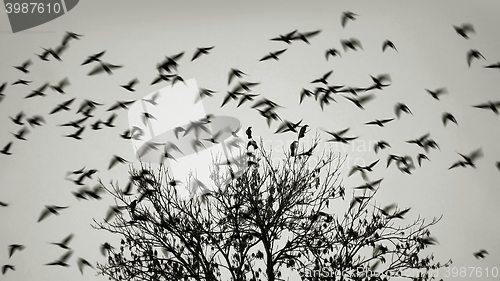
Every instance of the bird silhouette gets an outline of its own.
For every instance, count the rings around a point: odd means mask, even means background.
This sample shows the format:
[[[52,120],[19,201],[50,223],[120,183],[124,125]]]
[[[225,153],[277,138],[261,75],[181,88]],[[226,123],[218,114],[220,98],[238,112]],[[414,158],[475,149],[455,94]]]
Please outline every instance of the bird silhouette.
[[[224,98],[222,103],[220,107],[222,108],[224,106],[231,100],[237,100],[238,98],[238,96],[243,95],[243,93],[230,91],[227,91],[227,95]]]
[[[69,267],[69,263],[68,265],[67,262],[70,257],[73,253],[73,251],[71,250],[69,251],[68,251],[64,254],[57,260],[46,264],[44,265],[53,266],[53,265],[56,266]]]
[[[34,116],[27,118],[26,119],[26,120],[31,127],[38,126],[42,126],[42,123],[46,123],[45,119],[42,116],[38,115],[34,115]]]
[[[389,143],[385,141],[381,140],[382,141],[378,141],[375,145],[374,143],[374,149],[375,153],[378,153],[378,151],[384,149],[388,147],[391,147]]]
[[[78,40],[84,35],[76,34],[77,33],[67,31],[64,36],[61,44],[63,45],[67,45],[68,44],[70,40]]]
[[[275,37],[269,40],[276,41],[282,41],[288,44],[291,44],[291,40],[293,39],[293,35],[298,31],[296,30],[293,31],[288,33],[287,33],[284,35],[281,34],[277,37]]]
[[[327,80],[329,76],[333,73],[333,70],[332,70],[328,72],[323,75],[322,76],[322,77],[316,79],[310,82],[313,83],[322,83],[326,85],[328,85],[328,84]]]
[[[393,42],[389,40],[385,40],[383,43],[382,48],[382,50],[384,53],[388,46],[389,47],[395,50],[396,51],[398,51],[396,47]]]
[[[485,103],[480,104],[472,106],[476,108],[487,109],[491,109],[494,113],[498,115],[499,113],[498,108],[496,107],[500,107],[500,101],[492,102],[493,101],[488,101]]]
[[[340,52],[336,49],[334,48],[330,48],[325,51],[325,57],[328,62],[329,56],[335,57],[336,56],[342,57],[341,56]]]
[[[133,100],[129,101],[118,101],[107,110],[108,111],[112,111],[118,109],[123,109],[127,110],[128,108],[127,106],[134,103],[137,100]]]
[[[0,201],[0,207],[6,207],[10,205],[4,202]]]
[[[139,84],[139,80],[136,78],[133,79],[126,84],[122,85],[119,86],[129,91],[129,92],[133,92],[136,90],[133,88],[138,82]]]
[[[475,168],[476,168],[475,164],[474,162],[479,158],[483,157],[483,152],[481,148],[480,148],[473,151],[468,155],[463,155],[465,154],[458,153],[463,159],[456,162],[450,166],[449,170],[459,166],[464,167],[469,166]]]
[[[88,58],[81,64],[82,66],[88,64],[92,62],[98,62],[102,61],[99,59],[104,55],[106,51],[104,49],[104,51],[88,56]]]
[[[482,249],[477,252],[475,252],[474,251],[473,256],[477,259],[483,258],[484,259],[486,254],[489,254],[486,250]]]
[[[293,141],[290,146],[290,149],[291,157],[295,157],[298,149],[299,142],[297,141]]]
[[[344,97],[354,103],[358,108],[363,109],[364,109],[363,105],[367,102],[375,98],[373,94],[371,94],[369,95],[362,96],[358,98],[354,98],[345,96]]]
[[[67,206],[62,207],[64,206],[49,205],[45,205],[45,207],[42,211],[37,222],[40,222],[49,216],[50,214],[59,215],[59,210],[67,209],[69,207]]]
[[[10,85],[24,85],[28,86],[29,84],[33,82],[34,81],[22,80],[24,79],[19,79],[17,80]],[[0,94],[1,92],[1,85],[0,87]],[[6,84],[5,82],[4,84]]]
[[[394,120],[394,118],[389,118],[391,119],[377,119],[373,121],[367,122],[364,124],[369,125],[377,125],[381,127],[384,127],[386,123],[387,123]]]
[[[442,121],[444,126],[446,126],[447,122],[450,121],[456,124],[457,126],[458,124],[456,119],[451,113],[447,112],[444,112],[442,115]]]
[[[252,139],[252,127],[248,127],[245,132],[247,136],[248,139]]]
[[[17,251],[21,251],[25,249],[25,246],[20,244],[13,244],[9,245],[9,258],[11,258],[13,254]]]
[[[146,125],[146,121],[148,121],[152,119],[156,120],[156,117],[150,113],[146,112],[143,112],[141,115],[141,119],[144,125]]]
[[[83,272],[84,266],[87,266],[93,269],[95,269],[93,265],[89,262],[86,260],[80,257],[77,260],[77,265],[82,275],[83,275]]]
[[[443,94],[447,94],[448,93],[446,88],[439,88],[433,91],[429,90],[430,89],[425,89],[434,99],[439,100],[440,100],[439,96]]]
[[[341,24],[344,29],[346,25],[349,20],[353,21],[356,20],[356,16],[358,16],[358,15],[350,11],[343,11],[341,17]]]
[[[228,85],[231,84],[231,83],[235,76],[236,77],[240,78],[244,75],[247,75],[244,72],[240,70],[235,68],[231,68],[228,75]]]
[[[329,142],[337,142],[346,143],[346,144],[350,141],[357,139],[359,137],[343,137],[343,136],[346,132],[350,130],[350,128],[347,128],[341,131],[333,132],[325,130],[322,130],[335,138],[326,141]]]
[[[343,48],[344,52],[347,52],[348,49],[350,49],[354,51],[355,51],[359,50],[357,48],[363,49],[361,43],[358,39],[354,38],[349,38],[351,39],[340,40],[340,42]]]
[[[306,131],[309,126],[310,125],[305,124],[307,125],[303,125],[300,130],[298,134],[298,140],[299,140],[304,137],[305,137],[306,132],[307,133]]]
[[[423,159],[428,160],[430,161],[428,157],[424,154],[420,153],[417,156],[417,161],[419,165],[419,167],[421,167],[421,163]]]
[[[199,95],[196,97],[195,102],[196,103],[205,97],[212,97],[215,92],[216,94],[216,91],[204,88],[199,88]]]
[[[210,47],[198,47],[195,52],[191,60],[192,61],[193,61],[198,58],[203,54],[205,55],[209,54],[209,51],[213,49],[216,46],[212,46]]]
[[[49,243],[55,245],[56,245],[64,249],[69,249],[68,244],[72,239],[74,236],[74,234],[69,234],[68,236],[64,238],[61,242],[57,242]]]
[[[284,49],[273,52],[271,52],[267,55],[261,58],[260,61],[263,61],[271,59],[278,60],[279,60],[279,56],[284,53],[287,49],[286,48]]]
[[[384,179],[380,178],[382,179],[374,180],[376,181],[367,182],[363,185],[355,187],[353,188],[359,190],[369,189],[371,191],[375,191],[375,186],[379,185],[382,181]]]
[[[109,170],[115,166],[116,164],[121,163],[123,164],[128,162],[130,162],[125,159],[119,156],[115,155],[114,154],[110,162],[108,169]]]
[[[476,49],[472,49],[467,52],[467,62],[469,67],[470,67],[473,59],[482,59],[486,60],[484,56],[477,50]]]
[[[112,246],[107,242],[106,242],[102,244],[101,243],[100,250],[100,251],[103,256],[109,255],[109,253],[115,248]]]
[[[70,126],[76,128],[81,128],[81,124],[86,121],[89,117],[85,117],[74,121],[70,121],[66,123],[61,124],[58,126]]]
[[[106,222],[108,222],[114,217],[118,214],[122,212],[122,210],[126,209],[128,207],[126,206],[120,206],[114,205],[116,206],[110,206],[109,210],[107,212],[106,216],[104,220]]]
[[[64,78],[55,85],[50,85],[50,88],[62,94],[65,94],[64,88],[71,84],[68,78]]]
[[[365,89],[365,91],[368,91],[373,89],[377,89],[381,90],[385,87],[391,86],[389,85],[391,84],[386,84],[383,82],[391,82],[391,79],[389,74],[380,74],[376,76],[369,75],[374,83],[373,85]]]
[[[13,154],[9,151],[11,147],[13,142],[12,141],[10,142],[6,145],[4,146],[2,150],[0,150],[0,154],[1,153],[5,155],[11,155]]]
[[[77,132],[71,134],[65,135],[65,137],[69,137],[73,138],[77,140],[81,140],[82,138],[80,136],[84,130],[85,128],[86,127],[82,127],[80,128],[76,131]]]
[[[306,43],[309,44],[311,43],[308,40],[308,39],[317,35],[322,31],[320,30],[314,30],[316,31],[306,32],[302,32],[304,33],[299,32],[295,32],[292,36],[292,40],[301,40]]]
[[[485,68],[496,69],[500,69],[500,62],[496,62],[498,63],[490,64],[483,67]]]
[[[24,137],[26,133],[29,133],[29,130],[25,127],[24,127],[20,129],[16,134],[12,133],[16,138],[20,140],[24,140],[25,142],[26,138]]]
[[[58,112],[62,110],[68,111],[71,109],[68,106],[77,98],[73,98],[60,104],[52,110],[49,114],[51,115]]]
[[[169,73],[173,71],[171,70],[176,70],[178,66],[178,64],[177,60],[178,60],[183,57],[184,53],[185,52],[181,52],[172,56],[165,56],[165,60],[158,64],[157,67],[158,70],[164,70],[168,72]]]
[[[30,94],[25,97],[25,99],[30,98],[37,96],[46,96],[45,92],[44,94],[45,89],[50,85],[47,83],[44,84],[35,90],[33,90]]]
[[[122,65],[115,65],[110,63],[99,61],[97,66],[96,66],[86,75],[90,76],[98,74],[105,72],[109,75],[113,75],[113,71],[111,70],[123,67]]]
[[[152,105],[157,105],[157,100],[159,97],[159,93],[160,95],[159,91],[158,91],[154,93],[151,98],[147,99],[143,99],[141,100],[149,103]]]
[[[27,73],[29,73],[29,70],[27,69],[32,63],[31,59],[28,59],[28,60],[24,62],[24,63],[19,66],[15,66],[13,67],[21,71],[26,74]]]
[[[458,34],[464,38],[467,39],[469,39],[468,33],[475,33],[475,30],[472,24],[466,23],[465,23],[460,26],[457,26],[453,25],[453,27],[457,33]]]
[[[244,103],[248,101],[253,101],[255,97],[258,97],[259,95],[260,94],[243,93],[241,96],[241,97],[237,106],[238,107],[239,107]]]
[[[5,275],[8,270],[10,270],[15,271],[15,267],[14,265],[6,264],[7,265],[3,265],[2,268],[2,274]]]
[[[118,115],[114,113],[112,114],[111,114],[105,122],[103,122],[101,123],[108,127],[115,127],[115,124],[114,126],[113,122],[116,118],[117,116]]]
[[[400,102],[395,105],[394,110],[397,118],[399,119],[401,115],[401,111],[402,112],[409,114],[413,114],[410,109],[406,104]]]

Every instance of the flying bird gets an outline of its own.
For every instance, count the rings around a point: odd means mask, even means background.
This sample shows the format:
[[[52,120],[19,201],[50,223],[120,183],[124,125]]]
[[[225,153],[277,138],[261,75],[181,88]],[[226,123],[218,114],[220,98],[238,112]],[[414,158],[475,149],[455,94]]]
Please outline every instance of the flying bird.
[[[383,43],[382,48],[382,50],[384,53],[388,46],[389,47],[395,50],[396,52],[397,50],[397,49],[393,42],[389,40],[385,40]]]
[[[29,133],[29,130],[25,127],[24,127],[20,129],[16,134],[12,133],[16,138],[20,140],[24,140],[25,142],[26,138],[23,136],[27,133]]]
[[[306,43],[309,44],[311,43],[307,39],[315,36],[321,32],[321,30],[315,30],[315,31],[300,33],[301,32],[296,32],[296,33],[292,35],[292,40],[301,40]]]
[[[406,104],[402,103],[397,103],[394,108],[395,113],[398,119],[400,118],[401,112],[403,112],[409,114],[413,114],[410,109]]]
[[[67,264],[67,261],[73,253],[73,251],[71,250],[69,251],[68,251],[64,254],[57,260],[50,263],[44,264],[50,266],[54,265],[66,267],[69,267],[69,264]]]
[[[492,102],[493,101],[488,101],[485,103],[480,104],[472,106],[476,108],[487,109],[491,109],[494,113],[498,115],[499,113],[498,108],[496,107],[500,107],[500,101]]]
[[[447,89],[445,88],[439,88],[433,91],[428,89],[425,89],[434,99],[439,100],[440,100],[439,96],[443,94],[447,94]]]
[[[5,275],[8,270],[12,270],[13,271],[15,270],[15,266],[8,264],[4,265],[2,267],[2,274]]]
[[[213,49],[216,46],[212,46],[210,47],[198,47],[195,52],[191,60],[192,61],[193,61],[199,57],[203,54],[205,55],[209,54],[209,51]]]
[[[11,147],[13,142],[12,141],[10,142],[6,145],[4,146],[2,150],[0,150],[0,154],[1,153],[5,155],[9,155],[13,154],[9,151]]]
[[[177,69],[178,65],[177,59],[178,60],[183,57],[184,53],[185,52],[182,52],[175,55],[168,57],[170,56],[165,56],[165,60],[158,64],[157,67],[157,68],[159,71],[164,70],[168,72],[169,74],[173,70]]]
[[[99,60],[99,64],[92,69],[87,75],[90,76],[102,73],[102,72],[106,72],[108,75],[112,75],[113,74],[112,70],[115,69],[123,67],[124,66],[119,65],[115,65],[108,63],[100,61]]]
[[[29,70],[27,69],[32,63],[31,59],[28,59],[28,60],[24,62],[24,63],[19,66],[15,66],[13,67],[23,72],[24,73],[29,73]]]
[[[81,128],[76,131],[76,132],[71,134],[65,135],[65,137],[69,137],[79,140],[81,140],[80,134],[81,135],[85,128],[86,127],[81,127]]]
[[[40,123],[46,123],[43,117],[39,115],[35,115],[29,118],[26,118],[26,120],[31,127],[37,126],[41,126],[42,124]]]
[[[80,271],[83,276],[83,272],[84,266],[87,266],[93,269],[94,269],[94,266],[89,262],[86,260],[80,257],[77,260],[77,264]]]
[[[475,30],[472,24],[466,23],[465,23],[460,26],[457,26],[453,25],[453,27],[457,33],[458,34],[464,38],[467,39],[469,39],[468,33],[475,33]]]
[[[486,60],[484,56],[477,50],[476,49],[472,49],[467,52],[467,62],[469,67],[470,67],[473,59],[482,59]]]
[[[477,259],[483,258],[484,259],[486,254],[489,254],[486,250],[482,249],[477,252],[473,253],[473,256]]]
[[[341,24],[344,29],[348,21],[349,20],[353,21],[356,20],[356,16],[358,16],[358,15],[350,11],[344,11],[346,12],[342,12],[341,19]]]
[[[123,164],[128,162],[130,162],[125,159],[119,156],[115,155],[113,155],[113,157],[110,162],[108,169],[109,170],[114,167],[117,163],[121,163]]]
[[[384,179],[380,178],[382,179],[374,180],[376,181],[367,182],[363,185],[356,187],[353,188],[355,189],[370,189],[368,190],[373,191],[375,190],[375,186],[379,185],[382,181]]]
[[[247,75],[239,69],[231,68],[228,75],[228,86],[231,83],[235,76],[236,77],[240,78],[244,75]]]
[[[270,52],[269,54],[261,58],[260,61],[264,61],[270,59],[279,60],[279,58],[277,58],[287,50],[286,48],[284,49],[273,52]]]
[[[378,151],[384,149],[388,147],[391,147],[389,143],[385,141],[381,140],[382,141],[378,141],[375,145],[374,143],[374,149],[375,153],[378,153]]]
[[[77,33],[67,31],[64,36],[61,44],[63,45],[67,45],[68,44],[70,40],[78,40],[84,35],[76,34]]]
[[[33,90],[30,94],[25,97],[25,99],[30,98],[37,96],[46,96],[45,92],[44,94],[45,89],[50,85],[47,83],[44,84],[35,90]]]
[[[491,68],[500,69],[500,62],[498,62],[496,63],[484,66],[484,68]]]
[[[60,104],[52,110],[49,114],[51,115],[58,112],[62,110],[68,111],[71,109],[68,106],[77,98],[73,98]]]
[[[371,95],[362,96],[358,98],[354,98],[343,96],[347,99],[354,103],[358,108],[363,109],[364,109],[363,104],[364,104],[369,101],[375,98],[373,94],[369,94]]]
[[[327,142],[339,142],[346,143],[346,145],[349,141],[357,139],[359,137],[343,137],[343,135],[351,128],[347,128],[341,131],[333,132],[322,130],[334,137],[334,139],[327,140]]]
[[[137,101],[136,100],[132,100],[130,101],[118,101],[107,110],[108,111],[112,111],[118,109],[123,109],[127,110],[129,105],[133,103]]]
[[[377,119],[373,121],[367,122],[364,124],[369,125],[377,125],[381,127],[384,127],[386,123],[387,123],[394,120],[394,118],[389,118],[391,119]]]
[[[330,56],[334,57],[337,56],[341,57],[341,56],[340,52],[336,49],[334,48],[330,48],[325,51],[325,57],[328,62],[329,55]]]
[[[17,80],[10,85],[24,85],[28,86],[29,84],[33,82],[34,81],[29,81],[21,79],[19,79]],[[1,88],[0,91],[1,93]]]
[[[88,56],[88,58],[81,64],[82,66],[88,64],[92,62],[98,62],[102,61],[99,59],[104,55],[106,51],[104,51]]]
[[[216,94],[216,91],[204,88],[199,88],[199,96],[196,97],[195,102],[195,103],[199,101],[205,97],[212,97],[215,92]]]
[[[417,161],[419,165],[419,167],[421,167],[421,163],[423,159],[428,160],[430,161],[428,157],[424,154],[420,153],[417,156]]]
[[[340,42],[343,48],[344,52],[347,52],[348,48],[349,49],[356,51],[357,51],[357,48],[363,49],[361,43],[358,39],[354,38],[349,38],[351,39],[344,40],[340,40]]]
[[[51,243],[50,244],[56,245],[64,249],[69,249],[68,244],[72,239],[74,236],[74,234],[69,234],[68,236],[64,238],[61,242],[57,242]]]
[[[293,31],[288,33],[284,35],[281,34],[277,37],[275,37],[269,40],[276,41],[282,41],[288,44],[291,44],[291,40],[293,39],[293,35],[298,31],[296,30]]]
[[[443,112],[442,119],[443,125],[446,126],[447,122],[450,121],[456,124],[457,126],[458,124],[456,118],[450,113],[449,112],[445,112],[444,114]]]
[[[63,79],[55,85],[50,85],[50,88],[62,94],[65,94],[64,88],[69,85],[70,85],[70,82],[68,78],[65,78]]]
[[[21,251],[25,249],[25,246],[20,244],[13,244],[9,245],[9,258],[11,258],[13,254],[17,251]]]
[[[133,79],[126,84],[122,85],[119,85],[123,88],[131,92],[133,92],[136,90],[133,88],[138,82],[139,84],[139,80],[136,78]]]
[[[333,70],[332,70],[328,72],[323,75],[322,76],[322,77],[316,79],[310,82],[313,83],[322,83],[326,85],[328,85],[328,84],[327,80],[329,76],[333,73]]]
[[[452,169],[459,166],[463,167],[470,166],[474,168],[476,168],[476,167],[474,162],[479,158],[483,156],[483,153],[481,148],[478,149],[473,151],[468,155],[466,155],[459,153],[458,154],[464,159],[458,161],[451,165],[449,169]]]
[[[46,205],[44,210],[41,213],[37,222],[39,222],[43,220],[49,216],[50,214],[59,215],[59,210],[67,209],[69,207],[67,206],[63,207],[63,206],[50,205]]]

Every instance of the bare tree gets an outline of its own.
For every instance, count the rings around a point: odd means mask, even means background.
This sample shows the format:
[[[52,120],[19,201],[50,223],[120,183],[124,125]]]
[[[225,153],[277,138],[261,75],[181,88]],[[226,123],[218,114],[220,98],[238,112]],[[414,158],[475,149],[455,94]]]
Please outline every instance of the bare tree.
[[[390,278],[390,271],[419,270],[413,279],[428,280],[433,279],[432,270],[449,264],[434,263],[432,255],[423,256],[421,251],[437,242],[430,234],[429,227],[437,223],[439,218],[427,223],[419,217],[410,224],[399,226],[398,222],[410,211],[391,204],[385,207],[376,206],[374,198],[380,182],[370,183],[354,191],[351,203],[343,214],[332,213],[333,206],[347,199],[339,170],[345,159],[329,150],[324,151],[318,156],[313,156],[319,141],[317,137],[312,146],[293,154],[284,151],[284,158],[277,163],[272,161],[272,151],[265,151],[261,142],[257,149],[248,152],[238,161],[214,159],[211,176],[218,189],[210,190],[192,176],[188,184],[191,189],[199,189],[198,196],[188,199],[178,197],[179,182],[169,176],[167,169],[162,164],[156,171],[144,165],[130,171],[131,183],[139,189],[135,195],[122,191],[115,182],[107,190],[115,197],[117,205],[110,210],[110,215],[102,222],[95,222],[94,227],[122,235],[121,246],[117,249],[108,246],[108,262],[98,265],[100,273],[114,280],[284,280],[284,267],[298,272],[303,280],[381,280]],[[386,274],[375,276],[374,271],[380,265]],[[244,162],[237,170],[233,164]]]

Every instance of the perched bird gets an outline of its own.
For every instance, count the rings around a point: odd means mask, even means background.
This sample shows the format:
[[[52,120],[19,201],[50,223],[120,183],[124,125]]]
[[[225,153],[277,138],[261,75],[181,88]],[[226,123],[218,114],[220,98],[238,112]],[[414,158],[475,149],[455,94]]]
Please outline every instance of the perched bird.
[[[341,19],[341,24],[344,29],[346,25],[347,24],[348,20],[356,20],[356,16],[358,16],[358,15],[350,11],[344,11],[346,12],[342,12]]]
[[[231,68],[228,75],[228,85],[231,84],[231,83],[235,76],[236,77],[240,78],[244,75],[246,75],[245,73],[240,70],[235,68]]]
[[[11,155],[13,154],[9,151],[11,147],[13,142],[12,141],[10,142],[6,145],[4,146],[2,150],[0,150],[0,154],[1,153],[5,155]]]
[[[458,161],[451,165],[449,169],[452,169],[459,166],[463,167],[470,166],[474,168],[476,168],[476,167],[474,162],[479,158],[483,156],[483,153],[481,148],[478,149],[473,151],[468,155],[466,155],[459,153],[458,154],[464,159]]]
[[[115,155],[113,155],[113,157],[110,162],[108,169],[109,170],[114,167],[117,163],[121,163],[123,164],[128,162],[130,162],[125,159],[119,156]]]
[[[306,43],[309,44],[311,43],[308,40],[308,38],[315,36],[321,32],[321,30],[315,30],[317,31],[305,32],[303,33],[297,32],[292,35],[292,40],[301,40]]]
[[[358,98],[354,98],[343,96],[347,99],[354,103],[358,108],[363,109],[364,109],[363,104],[364,104],[369,101],[373,99],[374,99],[374,95],[373,94],[362,96]]]
[[[400,118],[401,112],[403,112],[409,114],[413,114],[410,109],[406,104],[402,103],[397,103],[394,108],[395,113],[398,119]]]
[[[298,140],[299,140],[304,137],[305,137],[306,131],[309,126],[310,125],[305,124],[307,125],[303,125],[300,130],[298,134]]]
[[[474,58],[478,59],[482,59],[486,60],[484,56],[477,50],[476,49],[472,49],[467,52],[467,61],[469,68],[471,65],[471,63]]]
[[[100,250],[101,254],[104,256],[109,255],[109,253],[115,248],[112,246],[107,242],[106,242],[102,244],[101,243]]]
[[[63,206],[50,205],[46,205],[44,210],[41,213],[37,222],[39,222],[43,220],[48,216],[51,214],[59,215],[59,210],[67,209],[68,207],[69,206],[61,207]]]
[[[344,40],[340,40],[340,42],[343,48],[344,52],[345,52],[349,49],[356,51],[357,51],[357,48],[363,49],[361,43],[358,39],[354,38],[349,38],[351,39]]]
[[[291,157],[295,157],[296,155],[299,143],[298,141],[293,141],[290,146],[290,149]]]
[[[77,98],[73,98],[60,104],[52,110],[49,114],[51,115],[58,112],[62,110],[68,111],[71,109],[68,106]]]
[[[9,245],[9,258],[11,258],[13,254],[17,251],[21,251],[25,249],[25,246],[20,244],[13,244]]]
[[[28,60],[24,62],[24,63],[19,66],[15,66],[13,67],[23,72],[24,73],[29,73],[29,70],[27,69],[32,63],[31,59],[28,59]]]
[[[473,253],[473,256],[477,259],[481,258],[485,258],[485,255],[488,254],[489,254],[486,250],[482,249],[477,252]]]
[[[385,40],[383,43],[382,48],[383,52],[385,52],[386,48],[389,47],[395,50],[396,52],[397,50],[397,49],[393,42],[389,40]]]
[[[385,141],[381,140],[382,141],[378,141],[374,146],[374,149],[375,153],[378,153],[378,151],[384,149],[388,147],[391,147],[389,143]]]
[[[116,65],[100,61],[99,60],[99,64],[92,69],[87,75],[90,76],[102,73],[102,72],[106,72],[108,75],[112,75],[113,74],[112,70],[115,69],[123,67],[123,66],[120,65]]]
[[[296,30],[293,31],[288,33],[284,35],[281,34],[277,37],[275,37],[269,40],[276,41],[282,41],[288,44],[291,44],[291,40],[293,39],[293,35],[298,31]]]
[[[269,54],[261,58],[260,61],[264,61],[270,59],[279,60],[279,58],[277,58],[287,50],[286,48],[284,49],[273,52],[270,52]]]
[[[325,51],[325,57],[328,62],[329,55],[330,56],[334,57],[336,56],[340,56],[341,58],[341,55],[339,51],[334,48],[330,48]]]
[[[457,26],[453,25],[454,28],[457,33],[458,34],[464,38],[469,40],[468,33],[475,33],[475,31],[473,25],[468,23],[465,23],[460,26]]]
[[[248,139],[252,139],[252,127],[248,127],[245,132],[247,136]]]
[[[123,85],[119,85],[123,88],[131,92],[133,92],[136,90],[132,87],[138,83],[139,83],[139,80],[136,78],[133,79],[126,84]]]
[[[332,70],[328,72],[323,75],[322,76],[322,77],[316,79],[310,82],[313,83],[322,83],[326,85],[328,85],[328,84],[327,80],[329,76],[333,73],[333,70]]]
[[[50,88],[62,94],[65,94],[64,88],[69,85],[70,85],[70,82],[68,78],[65,78],[63,79],[55,85],[50,85]]]
[[[74,236],[74,234],[69,234],[68,236],[64,238],[61,242],[53,243],[49,243],[55,245],[56,245],[64,249],[69,249],[69,247],[67,246],[70,241],[71,241]]]
[[[195,52],[191,60],[192,61],[193,61],[199,57],[203,54],[207,55],[208,53],[209,55],[209,51],[213,49],[216,46],[213,46],[209,47],[198,47]]]
[[[99,59],[104,55],[106,51],[104,51],[88,56],[88,58],[81,64],[82,66],[88,64],[92,62],[98,62],[102,61]]]
[[[367,122],[364,124],[369,125],[377,125],[381,127],[384,127],[386,123],[387,123],[394,120],[394,118],[389,118],[391,119],[377,119],[373,121]]]
[[[94,266],[89,262],[86,260],[80,257],[77,260],[77,264],[80,271],[83,276],[83,272],[84,266],[87,266],[93,269],[94,269]]]
[[[480,104],[472,106],[476,108],[487,109],[491,109],[494,113],[498,115],[499,113],[497,107],[500,107],[500,101],[492,102],[493,101],[488,101],[485,103]]]
[[[444,126],[446,126],[448,120],[449,121],[450,121],[456,124],[457,126],[458,124],[456,119],[451,113],[447,112],[444,112],[442,116],[442,121]]]
[[[69,267],[69,264],[67,264],[67,261],[73,253],[73,251],[69,250],[71,251],[68,251],[64,254],[57,260],[50,263],[44,264],[50,266],[54,265],[66,267]]]
[[[445,88],[439,88],[433,91],[432,91],[428,89],[424,89],[435,99],[440,101],[439,96],[443,94],[447,94],[447,89]]]

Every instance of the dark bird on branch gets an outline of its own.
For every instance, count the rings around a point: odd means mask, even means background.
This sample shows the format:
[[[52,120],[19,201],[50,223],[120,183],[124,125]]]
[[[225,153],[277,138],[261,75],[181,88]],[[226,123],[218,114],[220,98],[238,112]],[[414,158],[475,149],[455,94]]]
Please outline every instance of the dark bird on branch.
[[[193,61],[198,58],[203,54],[205,55],[209,54],[209,51],[213,49],[216,46],[212,46],[210,47],[198,47],[195,52],[191,60],[192,61]]]
[[[277,58],[287,50],[286,48],[284,49],[273,52],[270,52],[269,54],[261,58],[260,61],[264,61],[270,59],[279,60],[279,58]]]
[[[309,126],[310,125],[305,124],[307,125],[303,125],[300,130],[298,134],[298,140],[299,140],[304,137],[305,137],[306,131]]]
[[[245,132],[247,136],[248,139],[252,139],[252,127],[248,127]]]
[[[295,157],[298,149],[299,142],[297,141],[293,141],[290,146],[290,149],[291,157]]]

